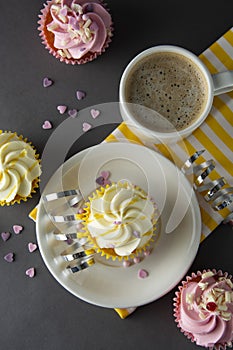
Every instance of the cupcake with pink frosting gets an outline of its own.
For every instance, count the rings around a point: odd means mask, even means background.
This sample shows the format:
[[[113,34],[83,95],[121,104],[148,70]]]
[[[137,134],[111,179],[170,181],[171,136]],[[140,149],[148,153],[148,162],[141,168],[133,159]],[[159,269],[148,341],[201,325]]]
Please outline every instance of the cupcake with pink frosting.
[[[91,61],[104,52],[111,41],[113,27],[112,26],[112,19],[105,5],[99,0],[51,0],[45,3],[40,15],[40,20],[38,21],[40,34],[43,43],[50,53],[61,61],[70,64],[83,64]]]
[[[175,320],[180,329],[190,340],[198,345],[206,348],[220,350],[232,346],[233,336],[233,285],[232,276],[219,270],[205,270],[201,272],[194,273],[186,278],[178,288],[179,289],[174,300],[174,312]]]

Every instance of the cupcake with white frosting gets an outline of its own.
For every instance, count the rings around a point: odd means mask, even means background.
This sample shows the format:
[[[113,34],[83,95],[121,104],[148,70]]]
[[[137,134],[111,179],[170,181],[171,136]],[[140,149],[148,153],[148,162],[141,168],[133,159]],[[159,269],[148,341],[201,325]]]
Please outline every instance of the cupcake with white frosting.
[[[0,131],[0,206],[12,205],[16,203],[20,203],[21,200],[26,201],[36,190],[39,186],[39,178],[41,171],[39,157],[31,144],[23,136],[19,136],[15,133],[9,132],[4,132]]]
[[[79,216],[83,220],[84,232],[80,235],[86,236],[90,245],[94,248],[96,252],[107,258],[122,260],[123,259],[127,260],[136,256],[149,247],[151,243],[156,237],[156,224],[158,216],[157,208],[155,204],[142,189],[127,182],[118,182],[96,190],[89,198],[84,207],[84,213]]]
[[[105,51],[111,41],[112,33],[113,29],[111,16],[105,5],[101,0],[50,0],[45,3],[40,15],[40,20],[38,21],[40,34],[42,42],[52,55],[62,62],[73,65],[86,63],[94,59]]]

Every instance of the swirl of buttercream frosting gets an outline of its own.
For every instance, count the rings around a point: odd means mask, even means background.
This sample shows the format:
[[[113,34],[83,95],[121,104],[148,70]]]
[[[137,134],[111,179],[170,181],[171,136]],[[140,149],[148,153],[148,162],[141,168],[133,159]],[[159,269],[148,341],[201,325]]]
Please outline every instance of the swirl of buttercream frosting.
[[[32,182],[41,175],[41,170],[39,162],[35,155],[35,151],[30,144],[22,140],[14,133],[1,133],[0,136],[0,200],[8,203],[15,199],[18,194],[21,197],[27,197],[30,195],[32,188]]]
[[[202,274],[200,281],[191,280],[186,284],[181,293],[180,316],[179,324],[182,329],[190,334],[197,345],[211,348],[218,344],[231,344],[233,337],[233,284],[230,278],[218,274],[211,271],[209,271]]]
[[[155,205],[142,190],[128,182],[124,183],[119,182],[111,185],[105,189],[103,195],[94,197],[90,202],[90,213],[86,222],[87,228],[91,236],[95,238],[97,245],[101,248],[113,248],[118,256],[129,256],[135,249],[143,247],[151,238],[153,234],[154,224]]]
[[[112,21],[109,13],[98,1],[90,0],[88,2],[81,0],[78,1],[74,0],[58,0],[51,4],[50,11],[52,21],[47,25],[47,29],[54,34],[54,46],[62,57],[79,59],[89,52],[101,52],[102,49],[106,41],[107,37],[111,35],[111,25]]]

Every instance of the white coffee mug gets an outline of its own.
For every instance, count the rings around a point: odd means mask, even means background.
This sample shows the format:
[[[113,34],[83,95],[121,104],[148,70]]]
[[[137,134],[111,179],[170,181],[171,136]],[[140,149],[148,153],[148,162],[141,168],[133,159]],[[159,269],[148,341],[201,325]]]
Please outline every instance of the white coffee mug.
[[[185,138],[201,125],[208,115],[212,106],[214,96],[233,90],[233,71],[225,71],[217,74],[211,75],[209,71],[202,61],[194,54],[186,49],[177,46],[167,45],[159,45],[145,50],[140,53],[134,58],[130,62],[125,69],[120,81],[119,92],[120,111],[123,120],[127,122],[130,127],[134,129],[134,132],[145,139],[153,142],[166,143],[176,142],[183,138]],[[202,111],[194,121],[180,130],[176,130],[174,126],[169,132],[165,128],[163,131],[152,128],[141,121],[137,114],[131,107],[131,103],[127,99],[126,88],[128,80],[131,76],[132,79],[132,73],[141,62],[157,53],[171,53],[180,55],[192,61],[192,64],[201,72],[205,82],[207,91],[204,105]],[[163,119],[165,118],[154,111],[153,118],[159,118]]]

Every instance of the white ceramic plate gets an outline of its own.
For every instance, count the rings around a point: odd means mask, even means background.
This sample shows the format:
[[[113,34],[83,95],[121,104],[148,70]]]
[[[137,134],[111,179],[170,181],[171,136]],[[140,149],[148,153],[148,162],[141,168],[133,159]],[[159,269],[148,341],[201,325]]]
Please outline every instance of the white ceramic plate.
[[[161,234],[158,242],[151,254],[139,263],[126,268],[119,264],[115,264],[108,261],[104,262],[98,259],[95,265],[83,271],[73,274],[66,269],[66,263],[60,257],[61,251],[67,248],[67,244],[56,240],[51,232],[54,227],[41,200],[38,207],[38,216],[36,228],[39,247],[45,263],[52,274],[58,282],[70,292],[84,301],[100,306],[112,308],[118,307],[122,308],[142,305],[156,300],[171,290],[181,280],[188,270],[196,255],[199,246],[201,230],[201,220],[198,202],[190,184],[183,174],[168,160],[159,154],[141,145],[121,143],[103,143],[80,152],[67,161],[54,174],[47,184],[43,194],[79,187],[85,197],[97,187],[95,180],[102,170],[109,170],[111,174],[110,181],[128,180],[140,186],[154,198],[158,205],[161,216],[160,226]],[[177,199],[180,198],[177,204],[180,209],[180,224],[170,233],[165,233],[166,224]],[[150,275],[144,279],[138,279],[138,272],[141,268],[146,269]],[[176,194],[179,189],[179,196]]]

